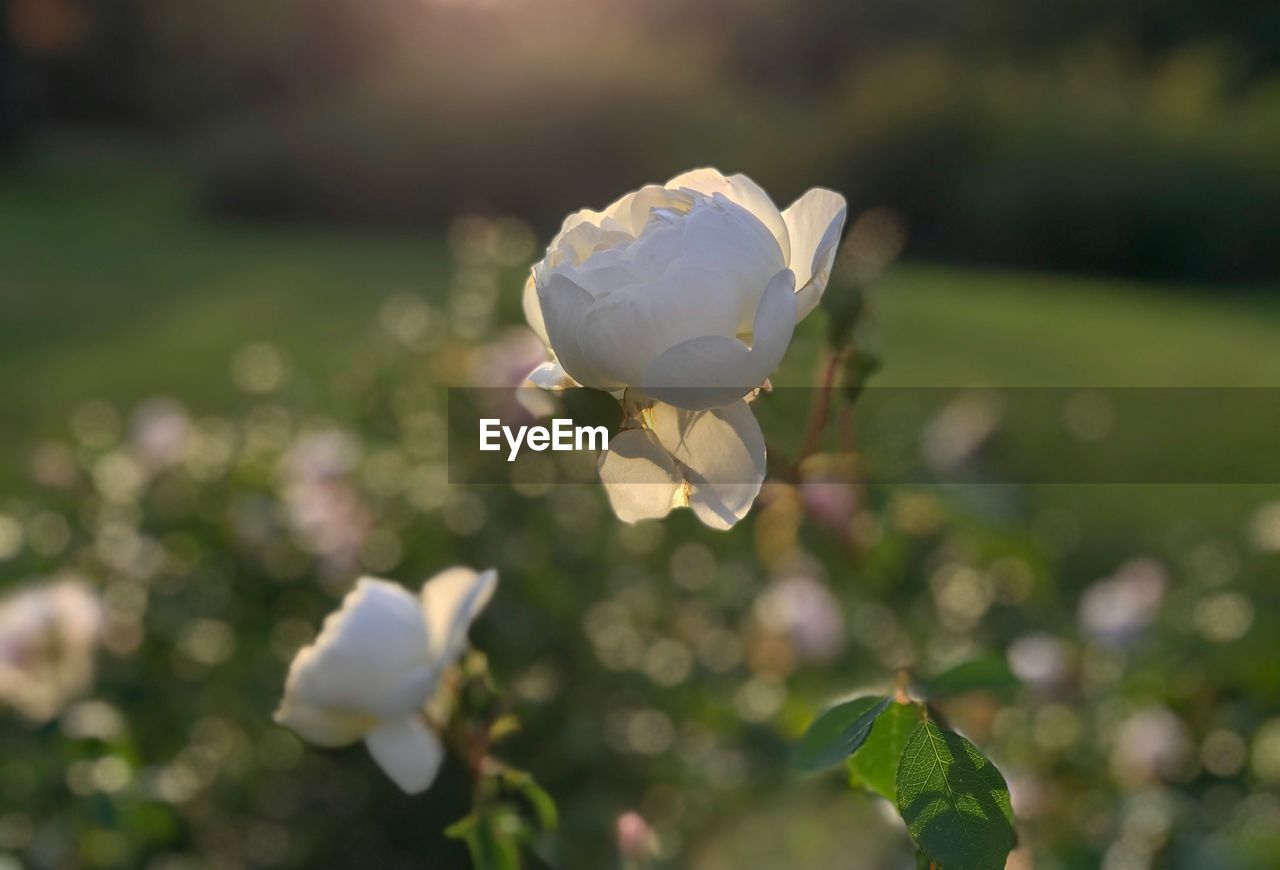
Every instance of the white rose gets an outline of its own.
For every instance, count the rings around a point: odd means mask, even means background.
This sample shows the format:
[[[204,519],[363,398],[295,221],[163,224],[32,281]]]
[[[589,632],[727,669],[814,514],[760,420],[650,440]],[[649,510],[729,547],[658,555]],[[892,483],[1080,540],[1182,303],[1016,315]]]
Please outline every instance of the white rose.
[[[465,567],[447,569],[425,583],[419,599],[396,583],[364,577],[345,598],[340,609],[329,616],[315,642],[299,652],[290,666],[283,699],[274,719],[312,743],[327,747],[346,746],[363,738],[377,764],[407,793],[422,792],[432,783],[445,754],[441,740],[424,721],[422,710],[438,689],[443,672],[461,655],[469,625],[492,597],[498,576],[493,570],[479,573]]]
[[[530,377],[541,386],[556,388],[577,384],[613,392],[628,389],[686,410],[704,410],[732,404],[763,383],[776,368],[788,346],[796,323],[816,306],[826,286],[846,216],[844,197],[828,190],[813,188],[782,213],[756,184],[743,175],[726,177],[714,169],[698,169],[628,194],[600,212],[583,210],[568,217],[526,285],[524,305],[528,321],[556,357]]]
[[[835,192],[814,188],[781,213],[761,188],[743,175],[726,177],[714,169],[699,169],[626,195],[601,212],[583,210],[569,217],[526,283],[523,307],[528,321],[554,358],[531,372],[529,380],[549,391],[584,386],[613,392],[627,407],[627,424],[600,459],[599,471],[615,513],[626,522],[662,517],[675,507],[690,507],[706,525],[726,530],[748,513],[765,474],[765,441],[744,397],[766,382],[786,351],[796,324],[817,305],[827,284],[846,216],[845,200]]]

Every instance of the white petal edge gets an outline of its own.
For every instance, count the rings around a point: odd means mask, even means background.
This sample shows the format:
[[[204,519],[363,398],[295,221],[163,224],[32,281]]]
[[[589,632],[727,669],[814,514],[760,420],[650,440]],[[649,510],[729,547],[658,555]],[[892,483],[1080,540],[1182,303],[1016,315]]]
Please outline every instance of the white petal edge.
[[[433,690],[433,675],[429,660],[427,627],[416,597],[397,583],[364,576],[346,597],[338,610],[328,616],[315,642],[299,652],[292,663],[286,680],[285,695],[292,703],[328,712],[384,718],[403,714],[422,705]]]
[[[686,189],[709,195],[721,193],[756,216],[774,236],[780,246],[784,263],[789,261],[791,248],[789,228],[771,197],[755,182],[746,175],[740,174],[725,177],[719,170],[712,168],[690,170],[674,177],[665,184],[667,188]]]
[[[747,514],[759,492],[766,472],[766,449],[762,433],[748,403],[741,401],[731,406],[700,412],[691,412],[660,404],[654,407],[652,417],[655,433],[664,447],[686,466],[685,473],[690,483],[689,506],[705,525],[720,530],[728,530]]]
[[[791,245],[790,266],[796,276],[798,303],[797,319],[802,320],[816,307],[827,285],[847,216],[847,205],[844,197],[833,191],[821,188],[812,188],[781,213],[790,233]]]
[[[347,746],[359,740],[377,723],[376,719],[355,714],[333,712],[309,705],[286,694],[273,718],[276,723],[288,728],[313,745],[328,748]]]
[[[366,744],[373,758],[386,774],[407,794],[417,794],[426,790],[434,781],[443,762],[445,751],[440,738],[416,715],[408,715],[379,725],[366,736]]]
[[[541,308],[541,304],[538,294],[535,278],[531,271],[526,281],[522,297],[522,308],[528,324],[546,346],[551,347]]]
[[[492,598],[497,582],[497,572],[492,569],[480,573],[465,567],[458,566],[444,570],[427,581],[422,588],[421,603],[428,629],[429,648],[438,670],[448,666],[460,655],[470,625]]]
[[[672,456],[659,442],[655,434],[649,430],[633,429],[620,432],[610,440],[609,450],[600,456],[598,469],[612,508],[618,519],[630,524],[647,519],[659,519],[671,512],[676,494],[683,483]]]
[[[556,392],[579,387],[578,383],[572,379],[558,362],[553,359],[537,366],[527,375],[526,380],[530,382],[535,386],[548,391]]]
[[[667,349],[688,340],[707,335],[731,336],[737,331],[744,294],[729,272],[681,258],[670,265],[662,276],[638,286],[598,299],[582,320],[578,334],[578,345],[588,366],[600,377],[631,386],[639,386],[643,381],[645,368]],[[772,237],[760,226],[761,235],[772,245]],[[758,225],[754,218],[744,213],[745,218]]]
[[[543,283],[537,286],[537,292],[550,346],[554,349],[559,362],[568,375],[580,384],[608,390],[618,388],[624,385],[603,381],[584,356],[578,342],[578,332],[587,311],[596,302],[589,292],[559,272],[548,272]]]
[[[796,310],[795,275],[786,268],[771,279],[762,296],[753,323],[753,346],[749,349],[738,339],[725,336],[703,336],[679,343],[663,352],[646,367],[640,388],[643,393],[672,406],[689,410],[703,410],[731,405],[762,384],[774,372],[788,348],[798,319]]]

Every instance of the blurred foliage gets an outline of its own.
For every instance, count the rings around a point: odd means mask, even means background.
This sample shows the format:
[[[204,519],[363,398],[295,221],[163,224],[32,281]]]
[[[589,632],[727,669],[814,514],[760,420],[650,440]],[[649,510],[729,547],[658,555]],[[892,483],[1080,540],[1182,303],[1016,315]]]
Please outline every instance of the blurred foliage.
[[[939,710],[1006,773],[1020,826],[1019,865],[1270,867],[1279,856],[1280,673],[1268,663],[1276,627],[1280,534],[1274,503],[1224,527],[1174,513],[1134,514],[1135,499],[1110,506],[1146,531],[1108,539],[1056,499],[1013,487],[861,487],[840,461],[805,466],[818,475],[769,483],[752,515],[731,532],[711,536],[690,516],[629,528],[612,520],[598,486],[463,488],[446,483],[444,385],[524,371],[531,353],[527,333],[503,329],[520,317],[509,264],[531,255],[529,232],[511,221],[468,220],[453,228],[446,276],[426,293],[402,290],[386,298],[364,339],[324,345],[332,378],[317,378],[271,343],[245,343],[229,361],[235,396],[218,412],[171,402],[81,404],[65,432],[24,451],[31,482],[0,503],[5,584],[76,575],[101,596],[105,617],[96,684],[52,721],[30,724],[7,712],[0,721],[0,850],[41,866],[412,866],[465,866],[465,847],[440,833],[470,810],[470,781],[455,759],[427,794],[407,800],[357,748],[333,752],[306,747],[270,721],[288,662],[360,571],[414,582],[453,562],[498,567],[500,592],[472,634],[523,727],[503,741],[497,755],[531,772],[560,804],[559,834],[538,845],[551,866],[610,866],[616,859],[615,820],[636,810],[653,826],[653,857],[659,866],[729,866],[744,843],[758,866],[824,866],[855,849],[874,867],[910,860],[907,832],[862,809],[866,798],[796,781],[790,750],[817,711],[858,685],[884,691],[900,667],[928,676],[963,662],[1004,659],[1021,682],[993,693],[990,677],[954,681]],[[758,402],[767,436],[796,444],[797,420],[768,415],[769,395]],[[803,371],[813,362],[826,325],[818,321],[792,348]],[[786,839],[791,808],[807,817],[803,845]],[[874,790],[884,772],[854,767]],[[830,814],[806,808],[813,786]],[[843,271],[829,292],[850,292]]]

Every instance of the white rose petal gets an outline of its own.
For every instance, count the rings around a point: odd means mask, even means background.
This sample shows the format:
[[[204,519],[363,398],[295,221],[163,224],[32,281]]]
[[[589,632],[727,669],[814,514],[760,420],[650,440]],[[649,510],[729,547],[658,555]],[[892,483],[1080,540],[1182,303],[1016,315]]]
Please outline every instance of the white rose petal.
[[[402,586],[383,580],[363,577],[345,599],[340,610],[328,617],[316,643],[300,652],[292,665],[285,696],[293,695],[306,706],[343,713],[362,714],[381,719],[403,715],[423,706],[434,687],[426,621],[417,599]]]
[[[709,168],[690,171],[672,178],[668,183],[669,187],[689,189],[708,194],[721,193],[749,210],[775,235],[785,258],[790,259],[791,248],[788,228],[784,218],[766,192],[748,177],[741,174],[725,177],[717,170]]]
[[[537,287],[534,277],[531,273],[525,284],[522,297],[522,306],[528,325],[545,344],[550,344],[543,317]]]
[[[549,391],[560,391],[577,386],[576,382],[568,375],[558,362],[548,361],[533,369],[527,376],[527,380],[536,386]]]
[[[587,360],[579,343],[580,327],[594,301],[590,293],[563,274],[554,273],[538,286],[538,294],[549,342],[564,370],[579,383],[602,389],[618,388],[619,384],[609,384],[603,375],[597,372]]]
[[[659,440],[685,468],[690,486],[689,505],[704,524],[717,529],[728,529],[746,515],[760,490],[766,472],[766,449],[762,433],[747,402],[741,401],[733,405],[704,412],[693,412],[656,404],[653,415],[654,430]]]
[[[790,342],[796,321],[796,297],[794,293],[794,274],[784,269],[768,285],[761,299],[753,326],[754,345],[749,348],[736,338],[708,336],[691,339],[668,349],[647,366],[640,386],[643,392],[673,406],[693,410],[723,407],[737,401],[762,384],[779,364]]]
[[[747,402],[740,401],[731,406],[705,411],[691,411],[657,403],[644,414],[650,428],[626,430],[611,440],[610,449],[600,458],[599,469],[613,510],[620,520],[631,523],[644,519],[664,517],[675,506],[689,506],[703,523],[715,529],[728,529],[745,516],[757,496],[765,474],[766,452],[763,437]]]
[[[321,747],[334,748],[350,745],[360,739],[379,721],[371,716],[353,713],[341,713],[308,704],[300,700],[289,698],[287,694],[275,716],[276,722],[289,728],[309,742]]]
[[[720,196],[700,206],[677,223],[655,219],[629,247],[596,255],[581,268],[565,272],[592,294],[594,302],[576,328],[577,343],[600,386],[639,385],[646,365],[669,348],[693,338],[716,335],[731,338],[749,332],[764,290],[785,264],[776,240],[751,213]],[[602,259],[611,264],[593,269],[592,264]],[[568,296],[561,291],[553,291],[558,302]],[[614,251],[623,258],[613,264]]]
[[[497,575],[495,570],[479,572],[463,567],[454,567],[441,572],[424,585],[421,593],[422,607],[428,625],[431,653],[436,662],[448,665],[461,653],[469,626],[491,599],[496,586]]]
[[[619,519],[630,524],[640,520],[662,518],[671,511],[677,491],[684,482],[671,454],[661,445],[653,431],[645,429],[633,429],[621,432],[611,440],[609,450],[601,454],[599,462],[599,471],[612,508]]]
[[[847,215],[847,206],[843,197],[830,190],[816,188],[810,190],[784,211],[783,216],[789,231],[792,245],[789,265],[795,273],[799,299],[798,319],[803,319],[816,307],[827,285]]]
[[[368,733],[366,741],[370,754],[388,776],[407,794],[417,794],[427,789],[434,780],[444,759],[444,747],[438,736],[417,716],[407,716],[380,725]]]

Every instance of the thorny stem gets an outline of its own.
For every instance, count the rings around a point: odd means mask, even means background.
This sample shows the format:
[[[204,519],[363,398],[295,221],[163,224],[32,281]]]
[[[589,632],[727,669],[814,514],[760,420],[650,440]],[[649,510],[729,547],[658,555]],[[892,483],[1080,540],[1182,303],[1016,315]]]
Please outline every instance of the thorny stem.
[[[474,780],[478,782],[483,778],[485,771],[485,762],[488,757],[489,745],[488,729],[484,727],[477,727],[473,726],[468,728],[465,735],[468,767],[472,774]]]
[[[841,451],[848,454],[855,454],[857,447],[857,434],[854,408],[847,402],[841,405],[838,421],[838,434]]]
[[[821,385],[817,400],[811,412],[802,449],[796,461],[797,465],[807,457],[815,452],[820,446],[829,411],[831,394],[839,368],[844,356],[844,350],[833,350],[829,355],[824,371]]]
[[[461,733],[451,732],[447,724],[436,719],[425,711],[420,711],[418,715],[427,728],[444,738],[455,754],[465,762],[474,780],[478,782],[482,778],[484,763],[488,755],[489,743],[487,730],[482,728],[466,727]]]
[[[450,729],[448,721],[441,721],[424,707],[418,714],[423,723],[443,739],[456,755],[465,762],[474,782],[478,785],[485,775],[485,766],[492,743],[488,724],[463,723],[460,727]],[[445,676],[446,689],[456,698],[460,695],[464,680],[459,672],[451,670]]]

